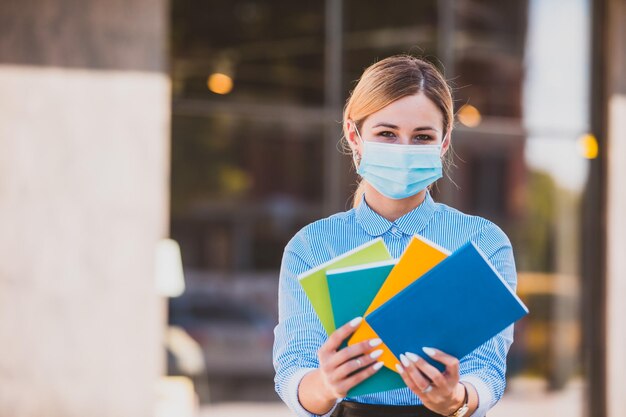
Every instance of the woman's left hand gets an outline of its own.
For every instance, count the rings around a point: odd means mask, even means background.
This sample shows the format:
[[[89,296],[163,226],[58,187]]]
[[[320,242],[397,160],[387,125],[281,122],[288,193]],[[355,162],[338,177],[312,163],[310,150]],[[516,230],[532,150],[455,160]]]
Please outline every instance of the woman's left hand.
[[[420,398],[426,407],[435,412],[448,417],[463,405],[465,393],[463,385],[459,383],[459,359],[433,348],[423,348],[424,352],[434,359],[445,365],[445,371],[441,372],[418,355],[408,352],[400,357],[403,366],[397,365],[398,370],[407,386]]]

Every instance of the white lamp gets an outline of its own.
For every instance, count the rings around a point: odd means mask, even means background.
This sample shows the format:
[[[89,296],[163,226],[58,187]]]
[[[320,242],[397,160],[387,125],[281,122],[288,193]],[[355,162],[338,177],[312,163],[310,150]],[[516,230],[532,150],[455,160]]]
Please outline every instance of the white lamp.
[[[157,243],[155,264],[156,284],[157,293],[162,296],[167,297],[178,297],[183,293],[185,288],[184,277],[180,247],[177,242],[171,239],[162,239]]]

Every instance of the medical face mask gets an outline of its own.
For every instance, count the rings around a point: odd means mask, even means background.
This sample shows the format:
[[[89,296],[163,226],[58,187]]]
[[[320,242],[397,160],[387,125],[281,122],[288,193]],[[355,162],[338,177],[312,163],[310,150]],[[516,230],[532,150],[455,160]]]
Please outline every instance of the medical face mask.
[[[403,199],[417,194],[442,176],[441,145],[409,145],[382,143],[363,140],[355,126],[356,133],[363,145],[361,159],[358,165],[357,173],[371,184],[379,192],[390,199]]]

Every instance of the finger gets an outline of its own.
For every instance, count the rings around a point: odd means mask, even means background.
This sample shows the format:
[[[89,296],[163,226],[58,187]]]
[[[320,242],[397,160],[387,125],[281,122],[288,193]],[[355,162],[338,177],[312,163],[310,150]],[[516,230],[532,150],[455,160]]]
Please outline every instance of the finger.
[[[341,391],[347,394],[350,389],[357,385],[361,382],[370,377],[380,370],[385,363],[376,361],[369,366],[359,371],[347,378],[341,383],[339,385]]]
[[[380,349],[366,355],[362,355],[358,357],[352,359],[344,363],[338,367],[335,373],[337,380],[343,379],[362,368],[366,367],[376,362],[377,358],[381,356],[384,350]]]
[[[408,388],[421,398],[422,389],[419,387],[407,372],[401,364],[397,363],[396,365],[396,369],[402,378],[402,379]]]
[[[346,347],[340,350],[335,354],[329,357],[328,362],[328,366],[332,368],[337,367],[350,360],[354,358],[362,355],[370,351],[372,348],[382,344],[382,340],[378,338],[372,340],[360,342],[354,345]]]
[[[439,350],[434,348],[424,347],[423,351],[432,358],[444,364],[446,368],[446,372],[454,376],[458,376],[459,372],[459,360],[455,357]]]
[[[421,393],[429,387],[432,382],[423,374],[420,371],[416,366],[414,362],[410,361],[403,353],[400,357],[402,363],[404,372],[402,374],[406,384],[416,393]],[[410,386],[407,381],[407,379],[410,383]]]
[[[349,322],[340,327],[333,332],[319,350],[320,354],[325,355],[332,353],[338,350],[344,340],[356,330],[363,320],[362,317],[356,317]]]
[[[444,375],[436,368],[428,363],[427,361],[415,354],[407,351],[406,356],[423,375],[432,381],[433,384],[437,386],[444,387],[446,384],[446,379]]]

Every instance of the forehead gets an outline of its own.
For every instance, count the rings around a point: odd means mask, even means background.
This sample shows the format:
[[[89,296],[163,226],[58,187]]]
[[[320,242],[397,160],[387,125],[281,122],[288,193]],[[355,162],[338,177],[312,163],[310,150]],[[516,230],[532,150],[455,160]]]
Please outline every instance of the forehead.
[[[438,129],[442,129],[443,119],[443,115],[437,106],[427,96],[422,93],[407,96],[397,100],[369,116],[364,123],[365,126],[370,127],[378,123],[384,122],[393,124],[403,128],[412,129],[418,126],[430,126]]]

